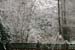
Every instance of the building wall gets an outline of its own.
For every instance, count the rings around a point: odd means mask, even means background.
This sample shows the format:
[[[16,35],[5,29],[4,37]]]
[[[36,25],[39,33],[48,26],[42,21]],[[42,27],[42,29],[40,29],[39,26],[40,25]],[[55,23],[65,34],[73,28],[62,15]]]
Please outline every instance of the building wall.
[[[75,4],[74,6],[75,0],[61,0],[60,3],[61,1],[60,8],[60,13],[61,11],[60,15],[61,19],[61,23],[62,27],[65,27],[67,32],[67,34],[63,33],[68,39],[69,37],[70,42],[74,44],[75,44],[75,30],[74,32],[75,28],[75,20],[74,22],[75,18],[74,15],[75,17]],[[66,24],[64,24],[64,18],[66,18]]]
[[[66,10],[67,22],[69,26],[70,32],[70,40],[73,41],[75,40],[75,30],[74,32],[75,28],[75,16],[74,18],[75,14],[75,7],[74,3],[75,5],[75,0],[66,0]]]

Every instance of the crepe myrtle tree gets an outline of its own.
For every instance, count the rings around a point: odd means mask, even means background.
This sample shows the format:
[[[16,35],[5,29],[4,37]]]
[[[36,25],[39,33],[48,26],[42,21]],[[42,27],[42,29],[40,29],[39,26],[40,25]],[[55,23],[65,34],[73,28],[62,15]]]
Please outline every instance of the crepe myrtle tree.
[[[9,41],[10,37],[8,34],[8,31],[7,30],[0,21],[0,50],[6,50],[6,47],[10,40]]]

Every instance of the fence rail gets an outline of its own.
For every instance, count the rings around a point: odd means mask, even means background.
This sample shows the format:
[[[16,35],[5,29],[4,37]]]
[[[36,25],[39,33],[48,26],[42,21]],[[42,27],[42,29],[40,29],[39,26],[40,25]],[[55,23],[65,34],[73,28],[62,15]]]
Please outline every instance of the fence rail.
[[[13,44],[9,44],[7,47],[7,50],[75,50],[75,44],[55,44],[57,45],[51,44],[42,44],[30,43],[11,43]]]

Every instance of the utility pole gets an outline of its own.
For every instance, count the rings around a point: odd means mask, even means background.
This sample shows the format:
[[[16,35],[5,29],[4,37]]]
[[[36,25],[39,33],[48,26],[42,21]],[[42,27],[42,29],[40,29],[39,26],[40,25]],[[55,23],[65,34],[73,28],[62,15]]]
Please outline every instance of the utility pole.
[[[69,40],[67,41],[71,40],[69,38],[68,29],[69,29],[67,25],[67,21],[66,12],[66,0],[58,0],[58,16],[59,28],[59,34],[63,36],[64,40]],[[60,3],[61,3],[61,4],[60,5]]]
[[[62,30],[61,21],[61,10],[60,5],[61,7],[60,2],[60,0],[58,0],[58,17],[59,29],[59,34],[62,34]]]

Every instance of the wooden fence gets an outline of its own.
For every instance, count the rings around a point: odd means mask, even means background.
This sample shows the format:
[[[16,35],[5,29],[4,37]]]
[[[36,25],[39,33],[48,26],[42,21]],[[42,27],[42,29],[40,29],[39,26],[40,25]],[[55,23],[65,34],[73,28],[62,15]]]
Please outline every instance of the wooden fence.
[[[7,50],[75,50],[75,44],[69,44],[71,45],[67,44],[60,44],[62,45],[58,44],[54,45],[55,44],[39,44],[27,43],[11,43],[13,44],[9,44],[7,47]]]

